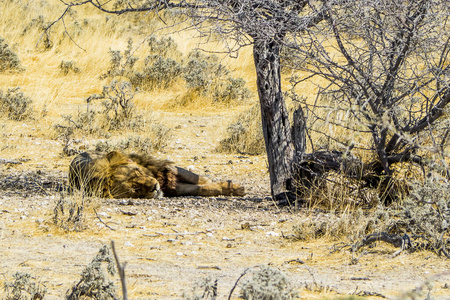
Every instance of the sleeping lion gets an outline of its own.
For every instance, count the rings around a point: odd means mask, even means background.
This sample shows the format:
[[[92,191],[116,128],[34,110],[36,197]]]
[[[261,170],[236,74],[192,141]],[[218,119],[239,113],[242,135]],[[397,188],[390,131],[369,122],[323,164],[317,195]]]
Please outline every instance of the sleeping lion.
[[[164,195],[169,197],[182,196],[214,196],[225,195],[242,196],[246,193],[243,187],[230,181],[224,182],[213,182],[208,178],[200,176],[185,169],[175,166],[170,161],[157,159],[147,155],[129,154],[124,154],[117,151],[113,151],[107,154],[96,152],[85,152],[77,155],[69,166],[69,184],[72,189],[82,190],[88,194],[108,198],[160,198]]]

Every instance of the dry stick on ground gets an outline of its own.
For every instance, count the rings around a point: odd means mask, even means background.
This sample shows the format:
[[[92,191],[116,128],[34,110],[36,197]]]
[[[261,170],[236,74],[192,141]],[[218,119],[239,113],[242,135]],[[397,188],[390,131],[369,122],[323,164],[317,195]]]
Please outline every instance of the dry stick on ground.
[[[128,300],[126,283],[125,276],[125,269],[126,263],[122,264],[120,264],[118,256],[116,252],[115,245],[114,241],[111,241],[111,247],[113,251],[113,252],[117,267],[121,282],[123,298],[123,300]]]
[[[106,223],[102,220],[95,209],[94,207],[94,211],[96,215],[100,222],[106,226],[108,228],[114,231],[115,231],[115,229],[111,227]]]
[[[406,233],[402,236],[398,234],[389,234],[385,232],[377,232],[379,233],[374,233],[369,235],[364,238],[361,242],[357,243],[352,247],[354,252],[358,251],[361,247],[365,246],[377,241],[383,241],[391,244],[395,247],[400,247],[403,249],[407,249],[412,247],[411,241],[409,236]]]

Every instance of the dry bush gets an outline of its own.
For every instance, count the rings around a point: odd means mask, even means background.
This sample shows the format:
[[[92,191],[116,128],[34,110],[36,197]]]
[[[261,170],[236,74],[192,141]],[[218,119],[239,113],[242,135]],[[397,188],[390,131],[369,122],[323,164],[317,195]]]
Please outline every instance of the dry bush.
[[[339,240],[343,237],[346,237],[352,241],[355,242],[362,238],[363,236],[385,228],[390,223],[390,219],[393,214],[391,210],[382,206],[378,206],[375,210],[350,209],[342,211],[331,211],[325,214],[321,213],[313,213],[298,224],[293,227],[294,240],[308,240],[322,238],[335,240]]]
[[[216,150],[220,152],[235,152],[245,154],[259,155],[265,153],[265,148],[264,139],[261,126],[261,118],[259,109],[259,105],[254,105],[253,107],[239,115],[236,121],[229,125],[227,129],[227,137],[221,140]]]
[[[402,205],[402,211],[401,218],[396,225],[397,232],[408,232],[416,241],[416,248],[425,248],[434,251],[439,255],[443,255],[450,259],[450,184],[447,180],[435,178],[429,178],[424,182],[414,182],[410,196],[406,199]]]
[[[52,220],[53,224],[65,231],[72,232],[74,231],[77,232],[84,230],[86,227],[84,214],[86,202],[81,192],[77,192],[73,191],[74,193],[73,195],[66,197],[61,196],[56,205],[53,211],[53,215]]]
[[[194,285],[194,286],[190,294],[183,293],[183,299],[190,300],[197,300],[216,299],[217,295],[217,284],[218,280],[216,278],[215,280],[209,277],[204,279],[203,279]]]
[[[109,152],[114,150],[121,151],[127,150],[139,153],[149,153],[160,150],[166,146],[171,137],[170,129],[163,125],[157,124],[152,126],[152,129],[149,135],[145,135],[145,137],[138,135],[134,136],[130,136],[120,140],[114,142],[110,141],[100,141],[94,145],[95,151],[105,152]]]
[[[103,135],[108,136],[108,132],[123,129],[140,130],[143,126],[145,122],[142,115],[137,114],[133,101],[136,91],[128,81],[119,82],[114,79],[108,86],[104,86],[102,94],[95,94],[89,97],[86,101],[86,111],[78,111],[76,115],[64,115],[62,116],[66,124],[58,124],[54,126],[60,135],[71,131],[67,128],[72,128],[72,131],[83,131],[83,133]],[[100,105],[100,108],[95,108],[96,100],[103,100]]]
[[[10,282],[5,282],[4,287],[6,294],[5,300],[38,300],[43,299],[47,291],[46,287],[41,283],[36,281],[31,275],[27,273],[18,272],[13,275],[14,281]]]
[[[11,50],[9,46],[4,39],[0,37],[0,73],[2,73],[6,71],[19,71],[23,70],[20,60],[17,54]]]
[[[81,70],[76,66],[76,62],[72,61],[66,61],[62,60],[59,67],[61,71],[62,74],[67,75],[72,71],[73,73],[77,73]]]
[[[133,42],[129,39],[127,48],[123,53],[119,50],[110,51],[111,57],[110,67],[100,78],[108,78],[124,77],[128,79],[133,86],[145,90],[166,89],[174,85],[180,79],[184,79],[187,89],[184,95],[174,100],[171,106],[185,106],[191,102],[190,98],[203,97],[213,102],[228,103],[241,103],[251,96],[250,90],[245,87],[245,79],[231,77],[231,71],[221,63],[217,55],[206,55],[196,50],[190,52],[185,60],[182,53],[178,50],[178,46],[171,37],[165,37],[157,38],[153,36],[149,38],[147,51],[149,54],[142,63],[138,63],[139,57],[133,55]]]
[[[29,97],[25,96],[24,93],[20,92],[20,86],[12,89],[8,89],[6,93],[0,90],[0,114],[6,115],[9,119],[19,121],[29,118],[31,118],[33,110],[32,101]]]
[[[52,29],[48,26],[52,23],[45,20],[44,15],[40,15],[36,18],[33,18],[25,27],[23,30],[22,35],[24,35],[32,31],[36,30],[35,34],[39,37],[37,44],[38,49],[42,51],[46,51],[50,50],[53,46],[54,42],[51,37]]]
[[[282,272],[275,268],[268,266],[261,266],[251,272],[252,276],[251,278],[243,283],[241,287],[240,298],[247,300],[275,300],[294,299],[299,297],[294,291],[287,277]]]
[[[241,78],[234,78],[230,75],[231,71],[225,66],[221,64],[219,58],[215,55],[206,55],[199,51],[194,50],[189,53],[187,62],[183,72],[183,77],[186,82],[188,88],[198,91],[201,94],[211,97],[216,102],[241,102],[250,98],[251,94],[250,90],[245,87],[245,80]]]
[[[86,268],[82,271],[80,280],[67,291],[65,299],[69,300],[84,299],[117,299],[117,294],[115,284],[107,277],[116,275],[116,266],[114,258],[109,247],[104,245],[96,256]]]
[[[178,47],[174,40],[170,37],[162,37],[159,39],[153,36],[148,39],[148,49],[150,54],[145,59],[142,71],[136,71],[130,75],[130,80],[133,85],[145,90],[166,89],[172,86],[180,76],[183,70],[182,63],[182,54],[178,49]]]

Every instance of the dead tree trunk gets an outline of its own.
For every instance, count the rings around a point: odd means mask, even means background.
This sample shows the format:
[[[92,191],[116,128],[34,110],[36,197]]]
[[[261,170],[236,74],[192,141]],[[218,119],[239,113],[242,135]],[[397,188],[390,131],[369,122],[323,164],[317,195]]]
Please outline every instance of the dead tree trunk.
[[[271,192],[274,199],[282,199],[286,197],[292,189],[293,165],[295,157],[291,134],[291,129],[287,110],[281,88],[280,61],[280,46],[275,40],[261,40],[255,39],[253,51],[257,77],[257,86],[261,107],[262,125],[266,148],[269,168],[271,187]]]

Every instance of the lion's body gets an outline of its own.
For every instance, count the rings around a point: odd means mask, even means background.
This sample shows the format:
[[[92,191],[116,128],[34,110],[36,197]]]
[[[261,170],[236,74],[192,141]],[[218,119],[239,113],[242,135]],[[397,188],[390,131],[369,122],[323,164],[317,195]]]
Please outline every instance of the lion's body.
[[[133,154],[129,155],[115,151],[105,154],[97,152],[85,152],[76,156],[70,165],[69,176],[69,185],[74,189],[82,190],[91,195],[113,198],[158,198],[163,195],[168,196],[207,196],[230,195],[242,196],[245,192],[243,187],[229,182],[220,182],[214,183],[210,180],[179,167],[174,166],[170,161],[156,159],[150,156]]]

